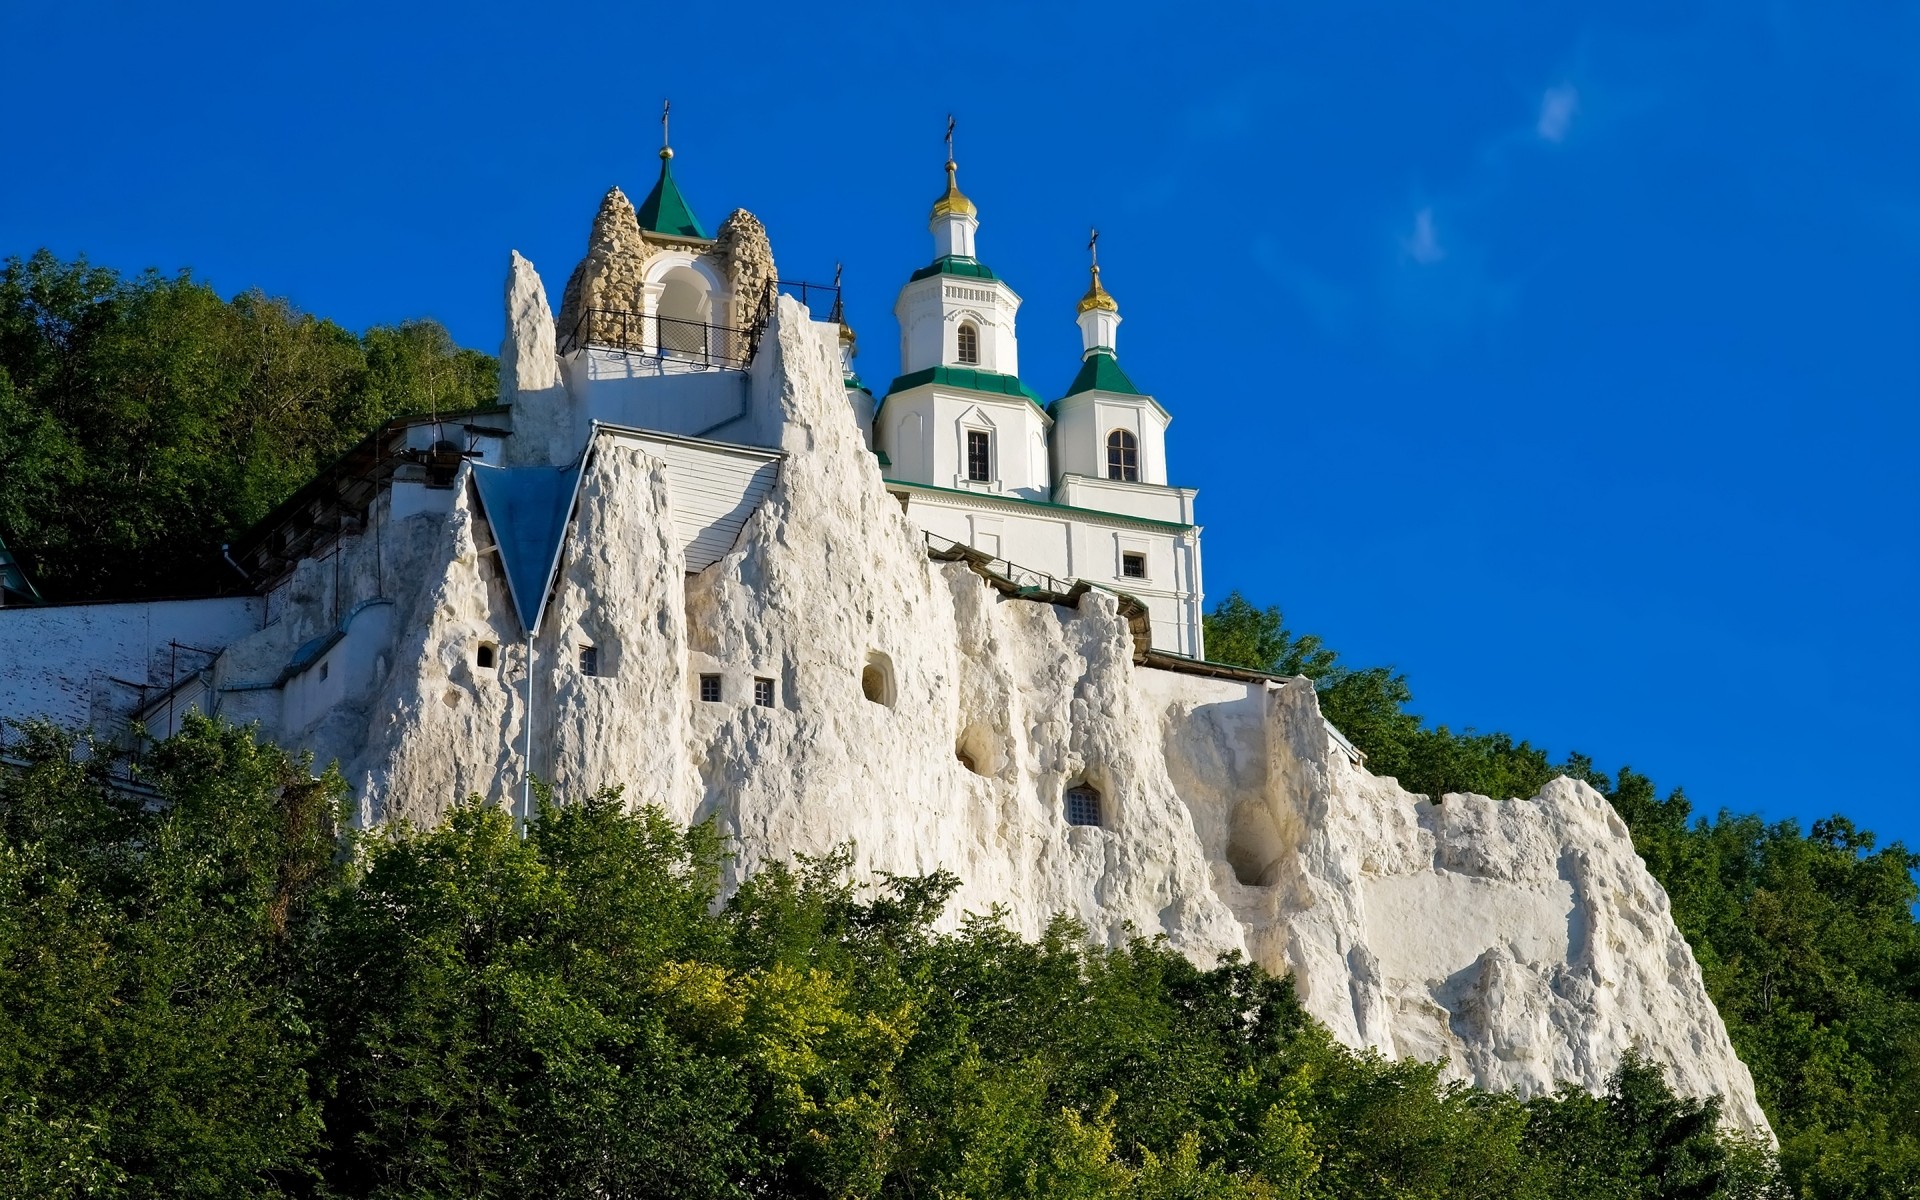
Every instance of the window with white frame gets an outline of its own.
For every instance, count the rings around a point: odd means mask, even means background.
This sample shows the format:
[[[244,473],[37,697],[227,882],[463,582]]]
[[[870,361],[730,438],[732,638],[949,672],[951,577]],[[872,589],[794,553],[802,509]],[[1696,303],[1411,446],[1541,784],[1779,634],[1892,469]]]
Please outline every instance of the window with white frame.
[[[977,365],[980,361],[980,340],[978,328],[971,322],[964,322],[959,325],[957,332],[957,362],[966,365]]]
[[[1123,552],[1121,558],[1121,574],[1124,579],[1147,579],[1146,556],[1144,552]]]
[[[1138,482],[1140,477],[1139,471],[1137,439],[1131,431],[1124,429],[1117,429],[1110,432],[1107,439],[1107,478],[1115,480]]]
[[[992,434],[986,430],[966,430],[966,476],[969,481],[987,482],[992,480]]]

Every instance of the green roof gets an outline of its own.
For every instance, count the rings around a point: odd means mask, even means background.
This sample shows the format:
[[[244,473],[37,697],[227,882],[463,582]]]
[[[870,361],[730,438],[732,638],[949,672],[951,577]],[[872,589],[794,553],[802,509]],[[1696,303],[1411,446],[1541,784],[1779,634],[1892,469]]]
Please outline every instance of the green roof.
[[[1143,395],[1122,370],[1110,352],[1103,349],[1098,349],[1085,357],[1080,369],[1064,395],[1070,396],[1089,391],[1099,391],[1127,395]]]
[[[991,281],[998,279],[990,268],[972,257],[949,255],[936,259],[933,263],[914,272],[908,282],[914,282],[941,274],[977,278]]]
[[[659,179],[637,211],[638,223],[643,230],[679,237],[708,239],[709,235],[686,203],[671,174],[670,160],[662,157]]]
[[[1082,515],[1135,524],[1172,530],[1187,530],[1197,527],[1190,524],[1068,505],[1053,501],[1039,500],[1004,494],[985,493],[891,478],[883,477],[883,483],[889,486],[991,501],[997,503]]]
[[[978,392],[1024,398],[1044,413],[1044,406],[1036,393],[1016,377],[971,367],[936,366],[896,378],[889,387],[887,396],[931,383]]]

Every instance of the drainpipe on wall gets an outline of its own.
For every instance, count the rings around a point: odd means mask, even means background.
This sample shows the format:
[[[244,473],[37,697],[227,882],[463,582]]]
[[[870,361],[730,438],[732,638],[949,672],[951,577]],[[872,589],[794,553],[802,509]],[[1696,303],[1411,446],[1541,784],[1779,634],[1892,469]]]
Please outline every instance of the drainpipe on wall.
[[[534,635],[529,629],[526,644],[528,658],[526,680],[525,726],[523,732],[523,794],[521,828],[521,838],[525,839],[531,814],[531,736],[533,720]]]

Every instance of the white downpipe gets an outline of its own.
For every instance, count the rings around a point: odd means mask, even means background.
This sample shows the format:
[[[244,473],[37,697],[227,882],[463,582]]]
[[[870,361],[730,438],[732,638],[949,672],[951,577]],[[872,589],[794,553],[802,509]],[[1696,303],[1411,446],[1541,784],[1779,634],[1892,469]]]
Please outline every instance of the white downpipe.
[[[523,732],[523,791],[521,825],[520,831],[522,839],[526,838],[531,815],[531,739],[533,715],[534,641],[533,633],[529,629],[526,646],[527,652],[525,722]]]

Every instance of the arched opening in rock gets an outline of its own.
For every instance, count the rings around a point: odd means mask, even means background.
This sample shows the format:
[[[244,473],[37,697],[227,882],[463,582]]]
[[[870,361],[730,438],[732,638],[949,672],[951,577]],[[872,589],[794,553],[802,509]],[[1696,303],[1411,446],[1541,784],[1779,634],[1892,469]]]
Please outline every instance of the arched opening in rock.
[[[1264,803],[1246,802],[1236,806],[1231,824],[1227,858],[1239,883],[1248,886],[1269,886],[1276,882],[1281,862],[1286,849],[1278,828]]]
[[[861,687],[865,700],[891,708],[895,701],[895,691],[893,665],[889,656],[882,652],[874,651],[869,654],[861,673]]]
[[[496,648],[494,644],[489,642],[481,642],[476,649],[476,666],[481,669],[494,669],[496,662]]]
[[[1006,764],[1006,755],[998,738],[986,727],[976,722],[967,724],[956,739],[955,758],[973,774],[990,777],[998,776]]]
[[[1103,798],[1098,789],[1087,783],[1082,782],[1066,789],[1064,798],[1066,819],[1070,825],[1099,827],[1104,824]]]

